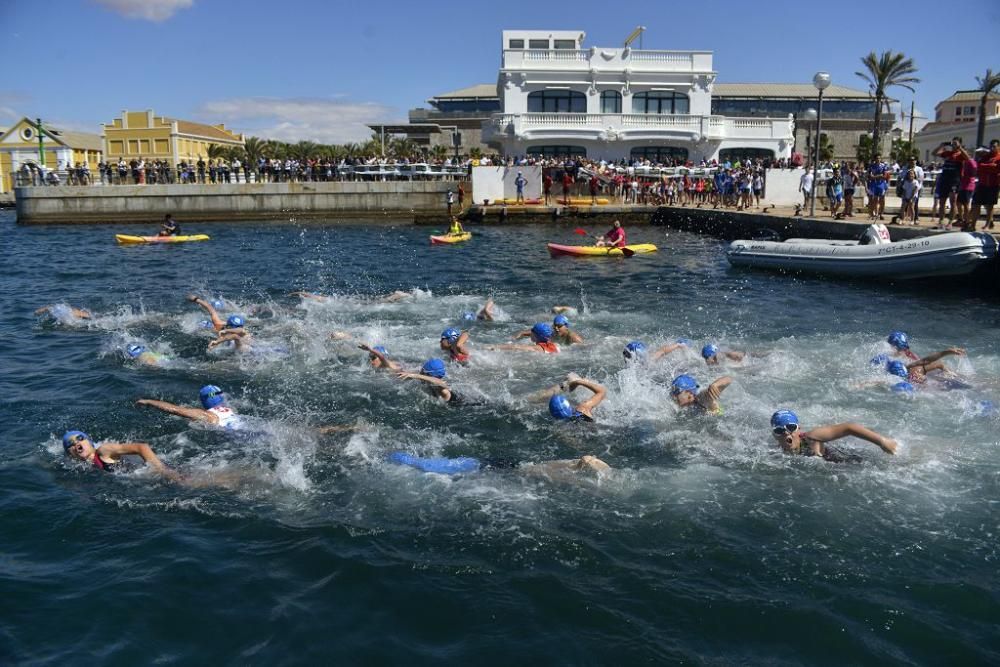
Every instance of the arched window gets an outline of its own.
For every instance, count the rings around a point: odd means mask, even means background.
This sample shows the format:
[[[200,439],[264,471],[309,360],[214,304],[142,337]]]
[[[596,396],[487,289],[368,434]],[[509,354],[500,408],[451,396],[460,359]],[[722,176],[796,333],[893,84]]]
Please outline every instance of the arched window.
[[[586,157],[587,153],[585,148],[579,146],[561,145],[542,145],[536,146],[528,147],[526,151],[528,155],[535,155],[548,158],[571,157]]]
[[[620,114],[622,111],[622,96],[618,91],[610,90],[606,90],[601,93],[601,113],[616,114]]]
[[[582,93],[570,90],[544,90],[532,92],[528,96],[528,112],[533,113],[587,113],[586,96]]]
[[[689,99],[685,94],[668,91],[653,91],[634,94],[632,98],[632,113],[641,114],[689,114]]]
[[[680,147],[645,146],[643,147],[636,147],[631,149],[631,157],[635,159],[647,159],[652,163],[667,164],[677,161],[686,161],[688,157],[688,149]]]

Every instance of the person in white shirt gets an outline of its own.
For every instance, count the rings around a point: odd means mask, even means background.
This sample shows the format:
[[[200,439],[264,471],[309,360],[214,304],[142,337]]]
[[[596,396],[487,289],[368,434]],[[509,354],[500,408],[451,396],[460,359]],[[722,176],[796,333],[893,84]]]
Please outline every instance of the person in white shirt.
[[[810,202],[813,185],[813,176],[812,171],[807,168],[800,180],[799,191],[803,194],[804,200],[804,206],[808,206]]]

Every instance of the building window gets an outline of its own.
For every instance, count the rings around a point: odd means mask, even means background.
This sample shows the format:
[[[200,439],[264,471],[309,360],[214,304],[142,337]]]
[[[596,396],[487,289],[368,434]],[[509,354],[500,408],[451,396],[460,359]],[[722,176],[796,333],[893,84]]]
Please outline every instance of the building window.
[[[554,49],[559,49],[572,50],[576,48],[576,41],[571,39],[553,39],[553,45]]]
[[[641,114],[687,114],[689,110],[689,101],[687,96],[681,93],[653,91],[634,94],[632,98],[632,113]]]
[[[668,147],[647,146],[632,148],[630,154],[633,159],[645,159],[655,163],[669,163],[675,161],[686,161],[688,156],[688,149],[679,147]]]
[[[539,146],[534,146],[527,148],[527,154],[540,156],[548,158],[567,157],[586,157],[587,153],[585,148],[579,146],[561,145],[543,145]]]
[[[529,49],[534,49],[549,50],[549,39],[529,39]]]
[[[955,114],[956,116],[960,116],[961,114],[961,107],[959,106],[958,105],[955,109]]]
[[[969,115],[974,116],[976,115],[976,108],[972,106],[967,106],[969,107],[965,107],[965,115]]]
[[[510,39],[509,42],[509,49],[524,49],[524,39]]]
[[[584,94],[576,91],[566,90],[545,90],[533,92],[528,95],[528,113],[586,113],[586,98]]]
[[[608,90],[601,93],[601,113],[620,114],[622,106],[622,99],[621,95],[618,91]]]
[[[729,162],[733,163],[738,161],[743,162],[747,160],[762,159],[774,159],[774,151],[768,149],[754,148],[728,148],[720,151],[719,156],[719,162]],[[823,133],[824,138],[827,133]]]

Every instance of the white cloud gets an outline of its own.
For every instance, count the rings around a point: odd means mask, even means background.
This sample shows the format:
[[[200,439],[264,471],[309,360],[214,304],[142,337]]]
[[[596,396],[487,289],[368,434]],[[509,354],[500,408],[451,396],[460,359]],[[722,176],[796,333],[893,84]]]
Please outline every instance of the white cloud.
[[[177,11],[191,7],[195,0],[96,0],[96,2],[110,10],[128,18],[132,18],[158,22],[166,20],[173,16]]]
[[[235,98],[206,102],[199,110],[199,116],[211,123],[224,122],[239,132],[263,138],[292,142],[304,140],[330,144],[340,144],[367,140],[372,133],[365,123],[386,122],[394,111],[390,107],[370,102],[355,103],[325,98],[252,98]]]

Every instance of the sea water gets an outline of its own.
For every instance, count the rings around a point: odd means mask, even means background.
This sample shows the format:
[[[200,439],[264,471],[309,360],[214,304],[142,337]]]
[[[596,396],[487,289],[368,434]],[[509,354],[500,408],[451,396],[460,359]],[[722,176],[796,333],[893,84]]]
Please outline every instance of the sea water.
[[[198,225],[212,241],[171,246],[116,247],[111,226],[17,227],[6,213],[0,220],[3,286],[0,296],[0,536],[0,662],[8,664],[303,664],[330,663],[633,664],[641,662],[836,664],[913,663],[996,664],[1000,658],[997,564],[1000,424],[980,403],[1000,400],[997,303],[931,282],[916,286],[834,282],[730,269],[720,241],[651,227],[628,228],[630,242],[655,242],[661,251],[628,259],[549,259],[543,244],[579,241],[566,226],[476,228],[470,244],[430,247],[427,228],[323,222]],[[905,329],[919,354],[962,345],[969,355],[946,362],[974,387],[965,391],[921,390],[911,397],[891,393],[884,373],[868,365],[891,329]],[[796,410],[805,428],[853,420],[899,441],[896,457],[855,439],[836,446],[861,460],[847,465],[785,456],[773,444],[767,419],[779,407]],[[449,365],[449,383],[478,404],[456,409],[431,399],[417,385],[371,369],[357,343],[381,344],[410,371],[437,355],[440,331],[452,326],[470,330],[470,366]],[[167,483],[139,466],[108,476],[64,457],[59,438],[70,427],[107,440],[148,442],[167,464],[201,485]],[[250,433],[236,437],[134,404],[143,397],[196,406],[201,385],[222,386],[233,408],[250,419]],[[556,423],[530,394],[562,381],[572,371],[608,388],[594,424]],[[551,315],[553,305],[569,305],[571,326],[587,340],[556,355],[487,350]],[[255,354],[205,350],[211,335],[187,293],[225,300],[224,315],[243,314],[255,338]],[[731,375],[722,417],[691,417],[672,405],[668,382],[685,371],[702,384]],[[394,465],[385,456],[398,450],[424,456],[465,456],[522,461],[523,466],[445,478]],[[584,456],[597,455],[614,469],[607,475],[534,476],[528,464]],[[684,336],[697,344],[654,363],[627,365],[620,350],[632,339],[656,348]],[[696,352],[706,341],[749,354],[742,363],[707,368]],[[141,343],[168,359],[159,367],[136,366],[122,355],[129,343]],[[50,303],[90,309],[93,319],[37,318],[32,311]],[[495,322],[462,320],[489,298],[498,304]],[[315,426],[351,425],[344,433],[318,435]],[[323,293],[324,301],[287,296],[295,289]]]

